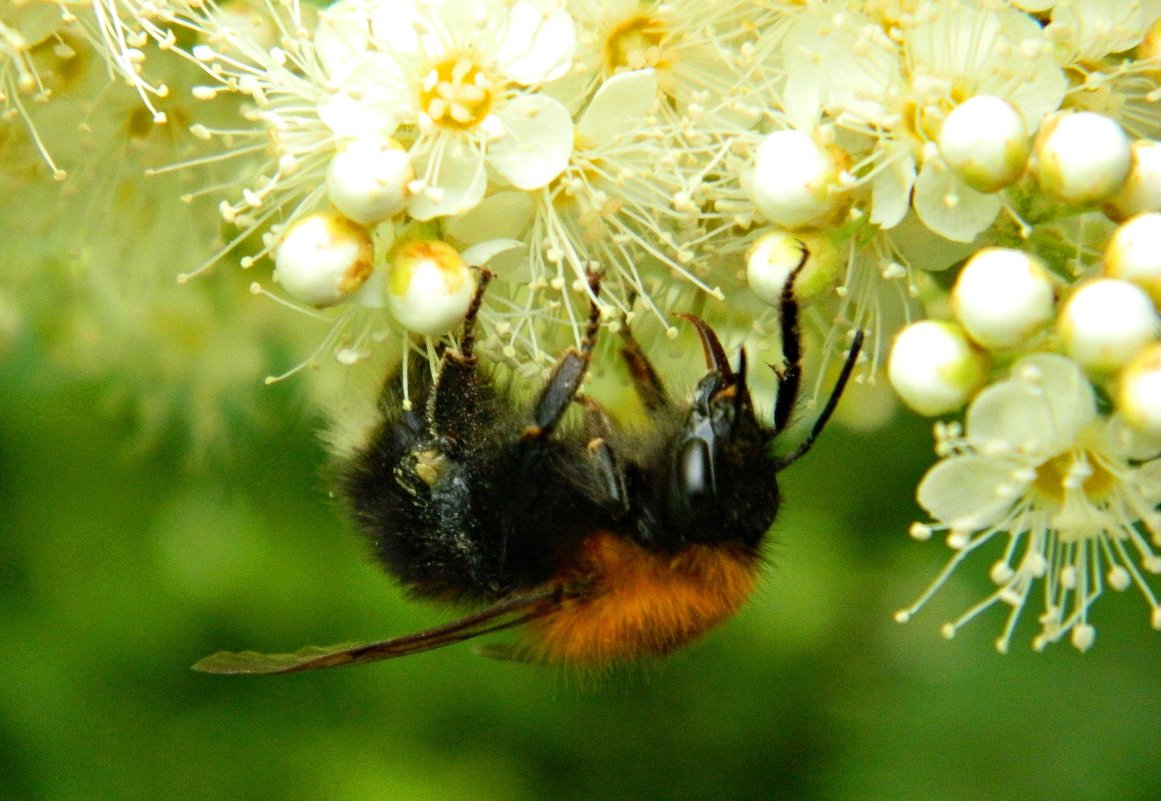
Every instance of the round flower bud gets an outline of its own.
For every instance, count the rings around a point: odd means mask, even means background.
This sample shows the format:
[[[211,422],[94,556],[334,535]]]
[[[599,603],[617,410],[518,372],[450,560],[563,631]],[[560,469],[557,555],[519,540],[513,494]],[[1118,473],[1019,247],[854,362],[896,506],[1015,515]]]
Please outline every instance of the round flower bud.
[[[807,134],[796,130],[781,130],[767,135],[759,146],[750,188],[751,197],[760,211],[770,222],[790,228],[795,228],[823,222],[837,210],[845,189],[840,182],[840,168],[830,152],[819,145]]]
[[[1048,271],[1035,257],[1021,250],[989,246],[976,252],[962,268],[951,294],[951,304],[956,317],[975,342],[988,349],[1001,350],[1017,347],[1051,321],[1054,315],[1054,284]]]
[[[1129,174],[1120,190],[1103,205],[1102,210],[1113,220],[1122,221],[1138,213],[1149,211],[1161,211],[1161,142],[1150,140],[1139,140],[1131,144],[1131,166]]]
[[[889,357],[888,374],[892,385],[903,402],[919,414],[937,416],[960,409],[987,380],[988,360],[985,354],[973,346],[960,327],[952,323],[932,321],[920,321],[907,326],[896,337]]]
[[[1144,349],[1130,362],[1121,374],[1117,390],[1116,402],[1117,408],[1131,426],[1150,436],[1161,437],[1161,343],[1155,342]]]
[[[758,238],[748,252],[746,258],[748,284],[754,293],[769,305],[780,306],[783,288],[790,273],[802,264],[802,269],[795,282],[795,299],[803,305],[832,288],[838,275],[839,262],[838,251],[826,237],[816,233],[792,234],[782,230],[773,230]]]
[[[387,303],[392,313],[403,327],[415,333],[434,337],[445,334],[465,318],[476,288],[476,277],[458,251],[446,243],[436,240],[410,240],[400,245],[394,252],[388,268]]]
[[[373,137],[355,140],[342,147],[330,161],[326,178],[328,196],[336,208],[352,220],[367,225],[382,221],[403,211],[406,207],[409,197],[408,185],[416,176],[406,150],[396,140]]]
[[[1059,330],[1068,355],[1086,369],[1100,373],[1111,373],[1124,366],[1157,336],[1158,318],[1151,301],[1142,289],[1126,281],[1102,277],[1083,284],[1074,292],[1060,315]]]
[[[940,152],[946,162],[965,183],[978,191],[988,193],[997,191],[1017,181],[1025,172],[1030,151],[1029,135],[1021,114],[1010,104],[1001,98],[987,95],[978,95],[968,99],[951,111],[941,127],[938,142]]]
[[[1122,189],[1131,167],[1130,143],[1120,125],[1110,118],[1094,112],[1059,112],[1044,122],[1035,141],[1033,152],[1033,169],[1040,187],[1048,194],[1063,202],[1080,205],[1103,202]]]
[[[343,216],[332,213],[315,213],[300,219],[289,228],[276,251],[274,278],[291,297],[317,307],[329,306],[347,299],[365,284],[373,271],[373,243],[365,229]]]
[[[1110,277],[1130,281],[1146,291],[1156,307],[1161,308],[1161,212],[1138,214],[1118,227],[1110,239],[1105,254],[1105,273]]]

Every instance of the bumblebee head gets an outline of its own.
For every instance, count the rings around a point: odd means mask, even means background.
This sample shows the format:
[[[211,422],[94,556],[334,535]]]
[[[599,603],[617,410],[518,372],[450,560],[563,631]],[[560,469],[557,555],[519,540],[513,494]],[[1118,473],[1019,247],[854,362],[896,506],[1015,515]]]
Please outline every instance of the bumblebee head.
[[[703,320],[689,316],[700,334],[709,370],[697,385],[688,414],[677,436],[672,441],[663,499],[667,526],[679,542],[713,543],[739,541],[748,546],[756,545],[770,526],[777,511],[779,499],[769,447],[774,434],[757,419],[746,380],[747,366],[745,350],[739,353],[737,369],[732,368],[716,335]]]

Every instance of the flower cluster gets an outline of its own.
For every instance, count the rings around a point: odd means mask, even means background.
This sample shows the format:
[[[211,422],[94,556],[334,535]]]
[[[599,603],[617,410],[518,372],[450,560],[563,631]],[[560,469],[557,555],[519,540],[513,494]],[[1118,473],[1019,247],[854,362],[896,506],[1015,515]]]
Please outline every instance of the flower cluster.
[[[98,55],[144,110],[144,125],[177,127],[200,145],[148,166],[153,178],[186,176],[182,198],[214,203],[227,232],[183,278],[233,260],[257,274],[250,291],[295,309],[325,331],[298,368],[413,350],[434,360],[440,338],[455,338],[483,265],[496,275],[481,310],[481,349],[528,376],[549,369],[563,341],[578,341],[590,292],[586,273],[600,270],[602,319],[611,328],[631,322],[641,337],[676,336],[675,315],[694,308],[732,341],[777,353],[777,304],[791,271],[824,367],[839,361],[855,328],[868,332],[859,382],[885,377],[905,406],[924,416],[966,415],[936,425],[938,462],[918,489],[931,520],[912,529],[921,539],[944,530],[955,555],[935,585],[899,617],[910,618],[966,557],[1001,539],[1007,543],[991,573],[998,590],[945,629],[949,633],[999,601],[1012,607],[999,645],[1006,647],[1035,584],[1045,587],[1038,646],[1067,635],[1083,650],[1094,640],[1089,608],[1103,587],[1138,588],[1161,623],[1149,575],[1160,571],[1157,455],[1161,447],[1161,0],[786,0],[339,0],[321,9],[292,0],[22,0],[0,7],[0,98],[53,173],[64,176],[30,101],[49,99],[67,51]]]

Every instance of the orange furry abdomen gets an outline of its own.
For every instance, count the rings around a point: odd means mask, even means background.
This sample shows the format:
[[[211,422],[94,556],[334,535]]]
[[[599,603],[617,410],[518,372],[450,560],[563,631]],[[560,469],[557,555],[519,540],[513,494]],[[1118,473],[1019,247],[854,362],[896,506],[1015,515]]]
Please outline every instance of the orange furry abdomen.
[[[751,595],[758,577],[759,559],[751,552],[728,546],[689,545],[674,554],[653,553],[625,538],[600,530],[586,540],[581,557],[559,580],[566,585],[583,584],[592,588],[580,597],[566,599],[558,612],[530,623],[534,646],[548,661],[578,664],[603,665],[666,654],[696,638],[735,613]]]

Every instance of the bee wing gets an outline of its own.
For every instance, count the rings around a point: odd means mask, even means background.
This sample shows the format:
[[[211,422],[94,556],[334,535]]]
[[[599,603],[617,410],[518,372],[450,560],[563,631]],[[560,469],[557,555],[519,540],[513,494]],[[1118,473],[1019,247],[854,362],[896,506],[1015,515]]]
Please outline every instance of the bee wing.
[[[214,674],[278,674],[359,664],[398,657],[442,647],[486,634],[519,626],[557,611],[569,593],[567,587],[553,586],[506,598],[472,615],[424,631],[376,642],[348,643],[322,647],[312,646],[290,654],[263,654],[252,651],[216,653],[197,662],[192,669]]]

